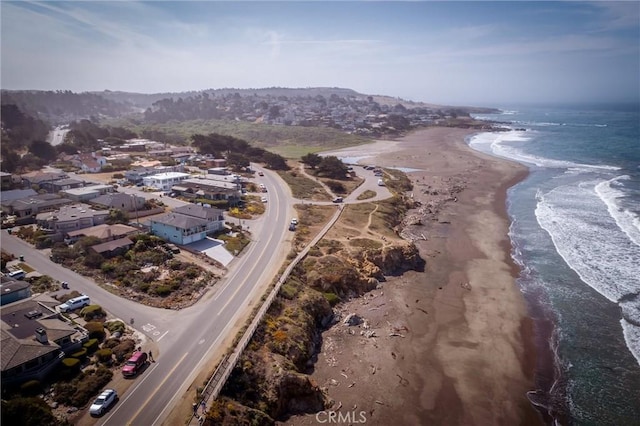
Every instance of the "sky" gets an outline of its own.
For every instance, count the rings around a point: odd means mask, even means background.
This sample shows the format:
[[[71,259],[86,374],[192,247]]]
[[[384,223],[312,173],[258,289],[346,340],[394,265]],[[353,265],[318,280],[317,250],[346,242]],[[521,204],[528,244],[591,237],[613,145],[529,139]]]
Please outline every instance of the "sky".
[[[386,95],[409,100],[454,105],[500,106],[529,103],[640,102],[640,1],[613,2],[454,2],[276,2],[152,1],[66,2],[0,1],[1,24],[0,86],[5,89],[71,90],[77,92],[109,89],[145,93],[171,92],[223,88],[302,87],[344,87],[369,95]]]

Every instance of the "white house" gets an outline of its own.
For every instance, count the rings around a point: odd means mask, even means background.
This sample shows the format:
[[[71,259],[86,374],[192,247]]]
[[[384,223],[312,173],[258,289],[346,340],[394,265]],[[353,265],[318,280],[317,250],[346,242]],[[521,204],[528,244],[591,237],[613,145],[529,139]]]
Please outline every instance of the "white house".
[[[143,177],[142,179],[144,186],[152,187],[162,191],[169,191],[173,185],[177,184],[182,181],[186,179],[190,176],[188,173],[174,172],[165,172],[167,173],[162,173]]]

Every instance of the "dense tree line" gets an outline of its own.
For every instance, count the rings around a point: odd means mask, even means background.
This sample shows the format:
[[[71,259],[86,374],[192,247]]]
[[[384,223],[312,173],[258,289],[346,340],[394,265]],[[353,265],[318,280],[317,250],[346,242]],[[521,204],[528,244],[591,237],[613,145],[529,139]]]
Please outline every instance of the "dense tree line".
[[[84,118],[106,116],[115,117],[132,111],[130,106],[107,99],[97,94],[91,93],[75,93],[68,90],[50,91],[16,91],[2,90],[1,95],[2,105],[9,104],[17,105],[24,112],[36,117],[45,119],[53,124],[64,124],[70,121]]]
[[[265,150],[266,149],[251,146],[247,141],[231,136],[212,133],[208,135],[196,134],[191,137],[193,146],[202,154],[209,154],[215,157],[226,158],[229,166],[237,169],[248,166],[250,162],[257,162],[266,164],[270,168],[276,170],[288,170],[289,168],[285,159],[281,156]]]
[[[47,123],[22,111],[19,107],[13,104],[3,104],[1,108],[2,128],[0,153],[2,160],[1,166],[2,171],[13,172],[20,170],[36,170],[56,156],[55,150],[45,141],[50,127]]]
[[[71,122],[69,126],[70,131],[66,134],[64,142],[58,146],[58,151],[70,154],[95,151],[101,148],[103,141],[114,144],[120,144],[125,142],[126,140],[138,137],[136,133],[130,130],[120,127],[102,127],[89,120],[85,119]]]

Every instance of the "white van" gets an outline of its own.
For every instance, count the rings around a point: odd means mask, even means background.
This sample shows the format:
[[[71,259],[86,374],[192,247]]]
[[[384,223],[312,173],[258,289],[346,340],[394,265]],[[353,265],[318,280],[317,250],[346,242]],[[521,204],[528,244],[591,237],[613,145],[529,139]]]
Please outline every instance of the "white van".
[[[25,271],[21,269],[19,269],[8,273],[8,276],[11,278],[18,280],[24,279],[26,275]]]
[[[66,312],[75,310],[81,308],[90,304],[90,299],[88,296],[84,295],[70,299],[66,302],[58,306],[60,312]]]

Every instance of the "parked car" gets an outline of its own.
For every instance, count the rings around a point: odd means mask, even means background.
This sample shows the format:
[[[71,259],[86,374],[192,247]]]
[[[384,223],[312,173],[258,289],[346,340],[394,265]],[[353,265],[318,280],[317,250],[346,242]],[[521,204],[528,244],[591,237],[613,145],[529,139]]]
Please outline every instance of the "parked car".
[[[296,225],[294,223],[290,223],[289,228],[288,227],[289,231],[295,231],[296,229]]]
[[[293,218],[292,220],[291,218],[291,224],[296,225],[298,224],[298,222],[297,218]]]
[[[112,389],[106,389],[96,398],[90,407],[90,414],[93,416],[101,416],[105,412],[117,401],[118,397],[117,392]]]
[[[333,203],[342,203],[343,201],[343,197],[337,197],[333,199]]]
[[[142,368],[147,362],[147,352],[135,351],[132,355],[122,368],[122,373],[124,377],[133,377],[137,375]]]
[[[262,197],[261,200],[262,203],[267,203],[267,201],[268,201],[266,197]]]
[[[25,278],[26,274],[26,272],[25,271],[21,269],[17,269],[17,270],[9,272],[8,275],[9,277],[17,280],[21,280]]]
[[[75,310],[81,308],[90,304],[90,298],[85,295],[70,299],[66,302],[58,306],[59,312],[67,312]]]

